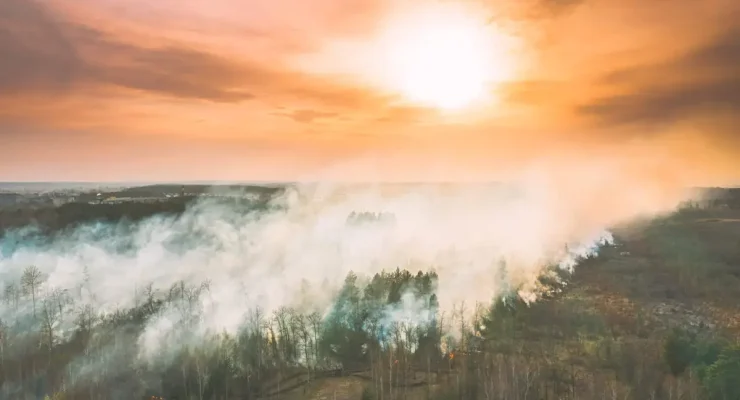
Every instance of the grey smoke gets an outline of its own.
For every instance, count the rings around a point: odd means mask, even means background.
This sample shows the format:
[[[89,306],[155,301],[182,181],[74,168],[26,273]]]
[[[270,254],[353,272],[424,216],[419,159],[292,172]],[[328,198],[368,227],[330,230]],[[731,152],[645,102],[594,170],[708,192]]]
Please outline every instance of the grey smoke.
[[[0,257],[0,281],[18,283],[25,267],[36,265],[45,278],[39,288],[41,298],[59,290],[74,299],[76,309],[60,312],[54,326],[61,341],[68,337],[78,322],[79,308],[88,307],[103,315],[136,306],[150,290],[165,293],[181,282],[181,301],[174,302],[149,320],[138,340],[144,362],[163,354],[163,349],[196,344],[220,332],[233,333],[243,326],[249,312],[258,308],[268,313],[285,306],[325,313],[350,270],[365,276],[399,267],[413,271],[434,268],[440,278],[437,290],[441,312],[449,312],[455,303],[487,303],[509,287],[517,287],[525,300],[534,301],[541,292],[537,279],[549,265],[572,271],[577,261],[612,240],[608,227],[632,217],[668,210],[679,201],[679,196],[668,197],[649,182],[632,182],[641,196],[609,191],[606,187],[589,180],[575,190],[541,175],[531,175],[509,187],[497,185],[464,185],[413,187],[318,185],[295,187],[273,202],[271,210],[254,214],[211,200],[199,201],[178,217],[152,217],[133,226],[97,224],[85,225],[49,242],[28,242]],[[419,312],[419,300],[405,296],[400,308],[386,311],[385,323],[425,324],[432,316]],[[392,213],[395,223],[347,224],[347,216],[356,211]],[[22,296],[18,309],[7,300],[0,305],[0,317],[4,322],[31,313],[32,304],[28,296]],[[587,206],[604,198],[604,192],[610,195],[605,208]],[[615,172],[604,185],[626,179]],[[503,259],[508,273],[502,278],[497,272]]]

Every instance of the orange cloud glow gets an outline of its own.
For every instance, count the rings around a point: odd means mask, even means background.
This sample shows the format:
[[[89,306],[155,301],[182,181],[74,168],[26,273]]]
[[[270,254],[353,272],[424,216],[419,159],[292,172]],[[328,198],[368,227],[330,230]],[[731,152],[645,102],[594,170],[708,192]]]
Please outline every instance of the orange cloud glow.
[[[632,0],[526,0],[519,2],[481,1],[442,3],[430,0],[207,1],[79,0],[5,0],[0,3],[0,180],[91,180],[268,179],[429,180],[497,179],[527,164],[608,154],[642,158],[646,148],[687,171],[697,183],[737,182],[733,164],[739,152],[740,92],[740,3],[730,0],[651,2]]]

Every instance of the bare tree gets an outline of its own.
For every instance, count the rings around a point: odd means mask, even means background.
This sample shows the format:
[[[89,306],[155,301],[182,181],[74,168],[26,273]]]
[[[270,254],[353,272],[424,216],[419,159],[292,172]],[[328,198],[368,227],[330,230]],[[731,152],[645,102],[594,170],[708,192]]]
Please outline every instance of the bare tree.
[[[315,367],[319,367],[319,348],[318,344],[321,333],[322,316],[318,312],[314,312],[308,315],[308,321],[311,326],[313,335],[314,359]]]
[[[61,315],[58,311],[57,305],[54,303],[54,299],[50,296],[43,300],[42,305],[42,330],[47,348],[48,351],[49,363],[51,363],[52,351],[53,351],[55,335],[54,336],[54,331]]]
[[[194,355],[195,367],[196,371],[198,388],[198,399],[203,400],[206,386],[211,376],[211,372],[209,368],[210,354],[210,349],[205,348],[205,346],[195,350]]]
[[[298,333],[302,342],[303,351],[305,360],[304,360],[307,372],[307,380],[310,385],[311,379],[311,375],[312,363],[310,357],[310,353],[311,343],[309,324],[306,317],[301,314],[296,314],[294,319]]]
[[[13,304],[16,297],[17,289],[15,284],[11,282],[11,283],[6,284],[3,294],[3,300],[6,304],[10,305]]]
[[[87,304],[80,307],[78,311],[77,317],[75,321],[77,328],[81,331],[87,333],[91,330],[95,322],[96,316],[95,311],[91,305]]]
[[[20,300],[21,292],[15,283],[10,283],[5,286],[3,299],[9,306],[12,305],[15,317],[16,323],[17,325],[18,315],[18,307]]]
[[[49,295],[50,300],[57,309],[59,318],[62,319],[67,306],[72,304],[72,298],[68,294],[67,290],[65,289],[54,288]]]
[[[21,283],[23,288],[25,292],[30,294],[32,298],[33,310],[33,314],[35,318],[36,314],[36,297],[38,288],[42,282],[42,273],[36,266],[32,265],[25,268],[22,275],[21,279]]]

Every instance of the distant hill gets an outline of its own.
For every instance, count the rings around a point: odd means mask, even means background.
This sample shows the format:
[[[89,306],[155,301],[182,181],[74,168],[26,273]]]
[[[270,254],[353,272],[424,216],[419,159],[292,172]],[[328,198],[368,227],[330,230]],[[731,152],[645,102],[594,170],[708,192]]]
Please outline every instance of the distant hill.
[[[79,192],[90,191],[118,191],[126,189],[139,188],[175,187],[179,189],[183,185],[194,188],[201,187],[230,187],[239,188],[255,186],[264,187],[278,187],[286,185],[290,183],[272,182],[242,182],[238,183],[230,182],[219,182],[215,181],[213,182],[0,182],[0,192],[33,193],[42,193],[58,191],[75,191]]]
[[[222,197],[222,201],[227,201],[231,204],[242,205],[250,209],[257,209],[266,204],[275,196],[280,194],[284,187],[244,186],[174,185],[151,185],[147,186],[125,188],[115,191],[89,191],[69,197],[71,200],[58,205],[44,200],[46,198],[53,200],[60,197],[49,195],[30,195],[29,199],[34,201],[22,201],[27,195],[15,193],[0,193],[0,239],[7,230],[22,228],[28,225],[34,225],[47,232],[55,232],[77,225],[97,221],[117,222],[122,220],[137,221],[155,215],[180,215],[185,211],[188,205],[202,195],[241,194],[253,195],[247,198],[240,196]]]
[[[215,193],[243,192],[261,194],[275,194],[284,189],[285,185],[274,185],[270,186],[254,185],[195,185],[161,184],[132,187],[125,188],[114,192],[123,196],[145,196],[160,195],[164,193],[179,193],[183,192],[194,195],[196,194]]]

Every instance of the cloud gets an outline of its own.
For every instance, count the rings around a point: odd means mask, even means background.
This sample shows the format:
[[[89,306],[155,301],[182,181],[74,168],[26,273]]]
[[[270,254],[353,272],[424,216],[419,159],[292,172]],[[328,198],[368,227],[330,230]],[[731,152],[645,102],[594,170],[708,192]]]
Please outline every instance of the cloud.
[[[563,101],[572,85],[569,81],[546,80],[521,80],[502,84],[497,90],[503,101],[509,104],[517,106],[519,105],[533,107],[551,106],[559,102]]]
[[[296,122],[301,123],[311,123],[322,120],[331,119],[337,116],[338,114],[330,112],[325,112],[309,109],[298,109],[287,112],[282,112],[275,114],[286,117]]]
[[[534,2],[533,15],[541,17],[548,16],[557,16],[570,11],[574,9],[585,2],[585,0],[539,0]]]
[[[105,82],[127,88],[152,92],[183,98],[192,98],[216,101],[232,102],[250,99],[254,96],[245,90],[239,88],[242,75],[262,71],[243,70],[216,56],[186,48],[170,47],[147,49],[118,44],[117,55],[124,57],[126,65],[98,68],[93,77]]]
[[[0,54],[3,54],[3,61],[0,65],[0,92],[5,93],[29,89],[43,89],[52,90],[67,87],[79,78],[85,64],[79,58],[74,47],[65,37],[64,27],[44,8],[35,2],[24,0],[7,0],[0,3]]]
[[[252,99],[278,105],[298,101],[321,107],[313,114],[298,112],[292,117],[305,122],[343,110],[353,109],[371,112],[376,108],[384,109],[389,100],[386,96],[375,94],[370,89],[293,70],[274,60],[263,60],[258,53],[249,58],[244,54],[232,53],[192,42],[172,40],[165,30],[149,30],[147,35],[133,30],[107,28],[105,21],[85,15],[81,17],[58,7],[31,0],[7,0],[0,3],[0,54],[4,55],[0,70],[0,118],[6,122],[32,121],[37,125],[46,121],[53,127],[73,115],[84,112],[85,104],[106,105],[108,109],[124,108],[138,101],[152,102],[160,100],[238,104]],[[173,117],[164,111],[162,117]]]
[[[511,22],[521,23],[522,22],[532,22],[537,23],[566,16],[575,11],[587,1],[585,0],[521,0],[514,2],[507,2],[503,1],[495,2],[482,2],[489,6],[491,15],[490,22],[501,25],[505,25]]]
[[[693,49],[663,62],[621,69],[610,72],[600,79],[600,85],[616,90],[617,94],[599,98],[577,107],[579,113],[595,120],[600,124],[619,125],[664,126],[694,118],[729,117],[737,123],[737,116],[740,111],[740,24],[717,35]]]
[[[146,47],[126,42],[96,28],[65,19],[50,8],[31,0],[6,0],[0,6],[0,15],[6,15],[0,21],[0,53],[8,55],[0,68],[0,91],[6,93],[30,91],[50,93],[68,90],[79,90],[91,85],[108,85],[169,96],[220,101],[235,101],[249,99],[251,95],[239,87],[239,77],[251,72],[215,55],[202,51],[176,46]]]
[[[406,6],[387,0],[358,0],[347,4],[333,0],[273,2],[258,0],[259,7],[236,0],[217,0],[211,3],[132,0],[123,1],[0,0],[0,159],[29,159],[57,140],[84,133],[101,140],[79,142],[79,150],[65,145],[69,169],[88,175],[94,168],[80,154],[139,135],[138,144],[146,148],[145,136],[167,137],[174,148],[197,139],[238,139],[245,149],[270,137],[273,155],[262,159],[310,157],[314,165],[330,165],[346,158],[404,149],[391,170],[412,169],[408,159],[413,156],[423,177],[438,157],[458,175],[492,173],[494,168],[516,168],[520,160],[559,155],[573,147],[631,144],[637,136],[663,142],[662,151],[695,146],[693,139],[709,132],[731,132],[738,120],[738,28],[732,13],[739,9],[733,0],[716,0],[715,7],[705,7],[693,0],[664,4],[631,0],[524,0],[520,2],[484,2],[495,26],[521,40],[521,47],[511,53],[519,59],[515,80],[494,88],[496,101],[461,117],[409,105],[388,93],[366,75],[385,66],[362,62],[365,48],[353,43],[370,43],[387,18]],[[133,150],[114,164],[133,163],[140,151]],[[57,171],[41,161],[27,161],[41,171]],[[171,175],[180,175],[184,162],[168,164]],[[690,131],[680,140],[674,140],[676,128]],[[583,38],[593,39],[594,45],[583,45]],[[709,143],[721,135],[707,135]],[[26,154],[9,154],[14,148]]]

